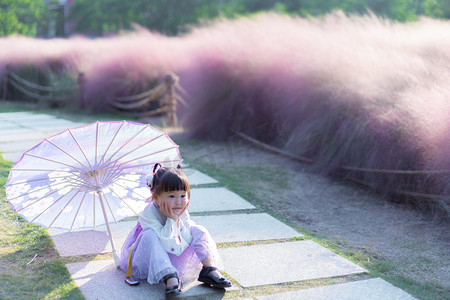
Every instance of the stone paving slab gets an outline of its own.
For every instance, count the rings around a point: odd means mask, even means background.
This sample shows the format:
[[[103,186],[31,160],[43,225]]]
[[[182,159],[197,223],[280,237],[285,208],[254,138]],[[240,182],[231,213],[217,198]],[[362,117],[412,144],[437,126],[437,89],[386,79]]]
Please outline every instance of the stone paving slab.
[[[9,120],[0,120],[0,131],[5,131],[17,129],[21,129],[26,128],[16,123],[12,122]]]
[[[64,130],[68,128],[72,128],[66,125],[62,126],[44,126],[40,127],[36,126],[27,126],[15,125],[16,124],[8,126],[2,127],[0,125],[0,134],[3,136],[22,135],[26,135],[32,132],[40,134],[45,134],[46,136],[47,137],[63,131]]]
[[[45,114],[39,114],[28,112],[7,112],[5,113],[0,113],[0,119],[10,119],[14,120],[18,118],[57,118],[53,116]]]
[[[57,118],[53,116],[49,115],[43,115],[31,114],[27,115],[5,116],[0,113],[0,121],[4,124],[8,125],[4,127],[10,127],[9,125],[14,125],[17,127],[25,127],[34,128],[38,127],[42,125],[48,126],[52,124],[72,124],[70,123],[81,124],[76,122],[65,119]],[[1,128],[5,126],[0,126]]]
[[[46,120],[42,120],[38,121],[32,120],[23,120],[17,123],[25,127],[30,127],[34,129],[38,130],[42,128],[71,128],[81,126],[86,124],[84,124],[62,119],[55,119],[53,120],[50,119]]]
[[[164,284],[150,285],[144,280],[137,286],[131,287],[124,283],[125,272],[116,268],[113,260],[100,260],[91,262],[73,263],[66,265],[75,282],[87,300],[94,299],[104,300],[117,299],[166,299],[165,294],[165,289]],[[213,289],[205,286],[195,281],[187,285],[183,286],[183,293],[175,298],[180,299],[185,298],[196,299],[222,299],[225,292],[225,289]],[[228,290],[238,289],[232,288]]]
[[[298,291],[261,296],[256,297],[259,300],[294,300],[298,299],[319,300],[362,300],[360,299],[369,300],[391,300],[410,300],[417,299],[402,290],[379,278],[358,281],[332,285],[315,288],[299,290]]]
[[[5,134],[1,133],[0,136],[0,143],[5,143],[18,142],[32,140],[37,140],[41,141],[48,137],[48,134],[43,133],[34,131],[35,130],[24,130],[24,131],[16,133],[10,134]]]
[[[238,281],[242,286],[247,287],[314,279],[353,274],[366,272],[366,270],[312,241],[299,241],[291,242],[219,249],[222,258],[225,266],[225,271]]]
[[[188,178],[190,185],[195,186],[195,185],[210,184],[215,184],[219,182],[215,179],[195,169],[191,168],[186,168],[188,169],[184,169],[184,171]]]
[[[46,138],[48,138],[58,134],[70,127],[64,127],[59,129],[57,128],[51,128],[51,130],[27,129],[29,128],[18,129],[2,131],[0,127],[0,143],[16,143],[34,141],[36,145],[37,143],[42,141]]]
[[[195,216],[191,218],[198,224],[205,226],[211,234],[214,240],[219,243],[225,242],[248,241],[264,240],[288,238],[303,236],[301,233],[299,233],[290,227],[265,213],[259,213],[257,214],[243,214],[204,216]]]
[[[267,214],[264,213],[260,214],[247,214],[227,215],[205,216],[193,216],[192,220],[198,224],[206,227],[214,239],[217,243],[241,241],[253,241],[297,237],[302,235],[288,226]],[[111,252],[112,250],[107,233],[105,225],[97,227],[95,230],[85,230],[68,232],[67,230],[57,229],[51,228],[48,230],[53,239],[56,248],[62,257],[69,256],[73,256]],[[136,224],[136,221],[124,221],[110,224],[112,234],[116,250],[119,251],[128,234]]]
[[[62,257],[69,256],[73,256],[111,252],[112,250],[107,232],[106,226],[102,225],[93,230],[84,230],[68,232],[67,230],[57,229],[51,228],[48,230],[55,244],[56,248]],[[119,251],[128,234],[136,224],[136,221],[127,221],[125,222],[111,223],[110,226],[116,250]]]
[[[191,202],[189,206],[189,212],[223,211],[231,210],[252,209],[256,208],[238,195],[223,187],[217,187],[215,188],[193,188],[191,191]]]
[[[4,122],[17,127],[32,128],[36,128],[36,126],[41,126],[39,125],[46,124],[46,126],[53,123],[57,124],[59,123],[63,124],[68,123],[73,121],[71,121],[63,119],[61,119],[45,117],[36,117],[32,118],[16,117],[16,118],[8,120],[4,119],[0,119],[0,122]],[[12,126],[7,126],[10,127]]]
[[[59,127],[51,128],[46,128],[42,129],[40,128],[18,127],[14,127],[16,128],[4,129],[0,128],[0,133],[2,136],[23,135],[29,135],[30,133],[34,133],[42,135],[45,135],[45,137],[50,137],[61,132],[66,129],[68,129],[66,127],[58,128]]]
[[[49,127],[56,126],[54,127],[74,126],[72,125],[78,126],[83,125],[83,123],[75,122],[65,119],[57,118],[53,116],[47,115],[31,115],[19,116],[21,115],[15,116],[7,117],[0,115],[0,128],[14,128],[12,127],[23,128],[21,127],[34,129],[42,127]]]
[[[23,141],[18,142],[8,143],[0,143],[0,152],[6,153],[7,152],[21,152],[19,151],[25,152],[32,148],[42,141],[41,139],[37,139],[33,140]]]

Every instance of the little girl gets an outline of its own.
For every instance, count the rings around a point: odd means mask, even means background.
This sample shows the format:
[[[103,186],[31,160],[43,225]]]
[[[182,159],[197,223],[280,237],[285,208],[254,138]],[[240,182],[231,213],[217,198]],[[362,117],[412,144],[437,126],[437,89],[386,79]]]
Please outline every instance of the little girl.
[[[122,247],[120,260],[122,269],[127,270],[125,282],[131,285],[138,285],[140,279],[147,279],[148,283],[153,284],[163,281],[166,285],[166,295],[177,294],[181,292],[181,279],[185,280],[191,275],[200,272],[198,280],[213,287],[223,288],[231,286],[231,282],[222,276],[215,266],[221,267],[221,260],[214,242],[207,230],[203,227],[195,224],[191,219],[187,210],[190,200],[190,187],[186,175],[179,169],[163,167],[159,164],[155,164],[153,171],[153,175],[148,181],[152,195],[150,203],[139,215],[137,224],[129,234]]]

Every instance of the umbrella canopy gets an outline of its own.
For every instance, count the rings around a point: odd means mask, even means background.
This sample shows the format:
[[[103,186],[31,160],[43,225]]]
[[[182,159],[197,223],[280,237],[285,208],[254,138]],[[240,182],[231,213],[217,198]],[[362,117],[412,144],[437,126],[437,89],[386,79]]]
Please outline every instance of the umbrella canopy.
[[[47,227],[65,228],[70,230],[80,228],[93,228],[106,223],[114,252],[114,247],[108,223],[137,215],[146,205],[145,200],[150,197],[150,191],[146,184],[146,175],[151,173],[155,163],[173,167],[179,165],[182,160],[177,146],[166,133],[144,124],[122,121],[120,122],[99,122],[84,126],[70,129],[46,139],[23,154],[20,160],[12,167],[6,185],[7,199],[15,211],[28,221]]]

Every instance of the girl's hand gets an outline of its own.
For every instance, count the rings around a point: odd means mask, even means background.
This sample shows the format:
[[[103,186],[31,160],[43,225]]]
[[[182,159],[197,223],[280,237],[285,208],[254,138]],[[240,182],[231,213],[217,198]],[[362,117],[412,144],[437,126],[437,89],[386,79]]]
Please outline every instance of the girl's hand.
[[[190,203],[190,201],[188,198],[186,205],[185,206],[178,216],[181,217],[183,214],[187,209]]]
[[[179,216],[173,213],[172,209],[170,205],[164,201],[160,201],[162,202],[158,203],[159,207],[161,211],[166,217],[171,218],[178,224],[178,222]]]

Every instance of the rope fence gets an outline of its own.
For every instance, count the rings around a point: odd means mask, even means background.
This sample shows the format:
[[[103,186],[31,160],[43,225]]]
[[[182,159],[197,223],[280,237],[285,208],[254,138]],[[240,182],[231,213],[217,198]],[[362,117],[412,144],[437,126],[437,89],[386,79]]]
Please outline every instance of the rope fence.
[[[178,102],[187,105],[179,93],[185,93],[183,88],[179,84],[179,77],[173,73],[168,73],[163,78],[162,83],[147,91],[135,95],[123,96],[114,96],[109,103],[111,107],[120,112],[135,117],[147,117],[162,114],[167,114],[168,125],[174,127],[178,126],[176,111]],[[6,100],[9,85],[23,94],[35,100],[57,103],[66,104],[71,100],[78,98],[78,105],[83,109],[86,105],[88,100],[85,94],[86,77],[83,72],[78,74],[77,83],[71,86],[46,86],[34,83],[13,72],[8,65],[4,77],[3,92],[2,99]],[[152,102],[157,104],[151,107]]]
[[[72,91],[72,92],[77,90],[77,87],[54,87],[44,86],[36,84],[24,79],[17,74],[12,71],[9,71],[9,77],[10,75],[12,79],[14,79],[19,83],[30,88],[32,88],[39,91],[56,92],[65,92]]]
[[[45,86],[31,82],[12,71],[8,65],[4,76],[3,93],[3,100],[6,100],[7,95],[8,85],[10,85],[25,95],[33,99],[40,101],[52,102],[57,103],[65,103],[74,98],[78,90],[77,86],[58,87],[50,86]]]
[[[373,173],[378,173],[396,175],[425,175],[446,174],[450,174],[450,170],[400,170],[378,169],[361,168],[342,165],[338,165],[337,168],[354,171]],[[297,155],[291,153],[259,141],[241,132],[230,130],[235,134],[241,138],[258,146],[264,149],[284,156],[304,163],[314,163],[315,161],[309,158]],[[401,195],[434,199],[450,199],[450,195],[440,195],[421,193],[396,189],[393,192]],[[353,181],[371,188],[376,188],[368,183],[358,179],[350,177],[349,180]]]
[[[137,117],[146,117],[164,113],[167,113],[168,122],[169,126],[176,127],[178,124],[176,112],[178,101],[186,105],[186,103],[182,97],[178,93],[178,91],[184,91],[179,84],[179,77],[173,73],[169,73],[164,76],[162,83],[152,89],[135,95],[125,96],[115,96],[111,102],[111,104],[114,108],[118,109],[127,114]],[[149,104],[157,101],[159,106],[159,108],[148,110]]]

